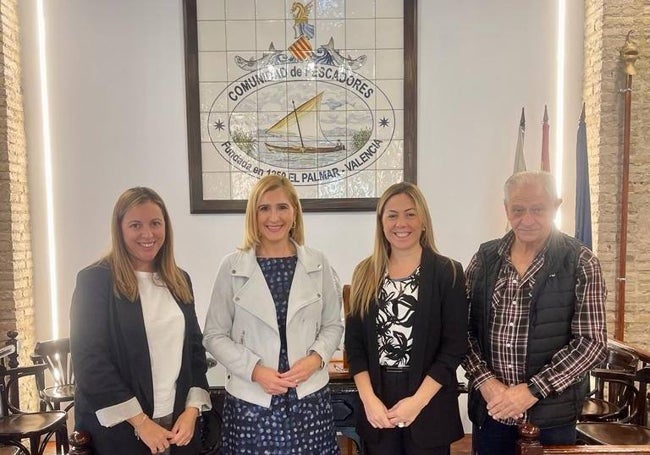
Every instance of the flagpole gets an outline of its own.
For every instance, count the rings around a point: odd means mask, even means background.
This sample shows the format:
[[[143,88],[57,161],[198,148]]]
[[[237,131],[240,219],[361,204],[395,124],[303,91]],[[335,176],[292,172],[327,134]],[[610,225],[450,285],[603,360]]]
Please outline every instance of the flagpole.
[[[575,216],[575,237],[584,243],[588,248],[592,248],[591,207],[589,180],[589,172],[586,130],[585,111],[585,103],[583,102],[582,108],[578,124],[578,128],[576,138],[576,183]]]
[[[518,172],[525,171],[526,167],[524,151],[525,129],[526,129],[525,120],[525,114],[524,107],[522,107],[520,121],[518,131],[518,136],[516,146],[514,167],[513,168],[513,174]]]
[[[620,52],[621,58],[625,64],[626,82],[626,88],[623,90],[625,97],[624,137],[623,146],[621,188],[621,202],[619,230],[620,234],[619,241],[619,258],[617,284],[616,316],[615,339],[624,341],[625,314],[626,267],[628,211],[629,179],[630,141],[631,117],[632,76],[636,74],[634,64],[638,57],[638,49],[635,42],[630,39],[631,31],[627,35],[626,41]]]
[[[525,114],[524,107],[522,107],[520,120],[518,129],[518,133],[515,152],[515,156],[513,170],[513,174],[527,170],[525,161],[524,150],[525,131],[526,127],[525,122]],[[508,232],[511,227],[509,222],[506,217],[505,227],[505,231]]]
[[[541,165],[540,167],[542,171],[550,172],[549,142],[549,129],[547,107],[545,104],[543,119],[542,128],[542,142],[541,161]]]

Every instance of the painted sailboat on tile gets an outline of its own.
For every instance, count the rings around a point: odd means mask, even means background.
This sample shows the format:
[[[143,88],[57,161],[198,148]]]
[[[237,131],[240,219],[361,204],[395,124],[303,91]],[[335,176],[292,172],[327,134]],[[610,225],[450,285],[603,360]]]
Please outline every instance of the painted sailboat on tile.
[[[265,142],[265,145],[269,151],[288,153],[330,153],[345,150],[345,146],[339,141],[328,146],[326,141],[319,140],[320,134],[320,106],[324,92],[320,92],[297,107],[292,99],[293,110],[265,131],[266,135],[279,138],[279,143]]]

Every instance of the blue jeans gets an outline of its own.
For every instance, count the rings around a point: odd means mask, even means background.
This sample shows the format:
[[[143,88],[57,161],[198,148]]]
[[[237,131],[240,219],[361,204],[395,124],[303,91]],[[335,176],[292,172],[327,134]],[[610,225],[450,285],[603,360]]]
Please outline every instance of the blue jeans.
[[[516,445],[518,438],[517,426],[505,425],[487,416],[486,420],[481,427],[474,426],[473,431],[473,441],[476,445],[475,450],[478,455],[515,455]],[[573,445],[576,441],[576,425],[574,423],[566,425],[543,429],[540,430],[540,441],[542,445]]]

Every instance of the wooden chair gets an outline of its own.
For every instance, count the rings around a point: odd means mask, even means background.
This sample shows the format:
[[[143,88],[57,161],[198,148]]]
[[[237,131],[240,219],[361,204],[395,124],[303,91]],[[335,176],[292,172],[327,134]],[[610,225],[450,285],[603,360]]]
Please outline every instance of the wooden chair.
[[[608,356],[601,368],[596,368],[590,373],[595,379],[595,388],[584,403],[580,420],[585,421],[607,421],[630,422],[636,417],[637,403],[639,392],[634,382],[635,376],[639,363],[639,357],[632,352],[608,343]]]
[[[650,421],[648,418],[648,413],[650,410],[648,402],[650,398],[648,388],[648,384],[644,382],[639,382],[637,385],[639,392],[636,406],[638,411],[636,416],[632,423],[647,427]],[[617,340],[610,339],[607,344],[616,346],[622,349],[629,350],[639,357],[640,368],[650,367],[650,351],[646,351],[645,349],[630,345]]]
[[[19,447],[12,446],[0,445],[0,455],[18,455],[22,454],[25,455],[29,455],[29,453],[24,451]],[[5,358],[14,353],[15,349],[13,345],[10,344],[5,346],[0,347],[0,361]]]
[[[41,412],[26,412],[20,409],[20,405],[18,393],[18,385],[20,380],[26,378],[35,378],[37,384],[43,383],[45,365],[33,365],[25,367],[17,367],[16,340],[17,332],[12,332],[9,342],[15,352],[0,360],[0,443],[20,448],[20,453],[34,455],[43,455],[47,442],[53,434],[65,427],[66,413],[61,411]],[[29,439],[30,450],[22,443],[22,439]]]
[[[62,403],[68,403],[65,409],[66,412],[73,406],[75,389],[74,380],[74,375],[70,353],[70,345],[69,338],[63,338],[61,339],[37,342],[32,357],[32,361],[36,364],[46,364],[53,380],[53,386],[49,387],[45,387],[39,391],[41,398],[51,410],[60,410]]]
[[[577,424],[577,430],[579,439],[590,444],[615,445],[629,445],[633,444],[646,445],[650,445],[650,429],[643,425],[627,423],[613,422],[581,422]],[[637,371],[634,377],[635,382],[639,384],[639,389],[645,390],[650,379],[650,367],[645,367]],[[642,400],[637,400],[637,403],[642,403],[633,411],[635,416],[646,415],[646,399],[644,394]],[[639,421],[644,420],[639,417]],[[624,373],[618,373],[619,376]]]
[[[45,387],[44,383],[39,389],[39,395],[46,409],[59,411],[62,403],[68,403],[63,411],[68,412],[74,404],[75,391],[73,367],[70,352],[70,346],[69,337],[60,339],[37,342],[31,357],[33,364],[46,364],[53,381],[53,386]],[[67,426],[56,435],[56,450],[65,453],[69,450]]]
[[[639,455],[650,455],[650,446],[644,445],[584,445],[562,446],[542,446],[539,441],[540,430],[532,424],[527,423],[519,426],[519,434],[520,438],[517,444],[516,455],[568,455],[572,454],[579,455],[595,455],[616,454]]]

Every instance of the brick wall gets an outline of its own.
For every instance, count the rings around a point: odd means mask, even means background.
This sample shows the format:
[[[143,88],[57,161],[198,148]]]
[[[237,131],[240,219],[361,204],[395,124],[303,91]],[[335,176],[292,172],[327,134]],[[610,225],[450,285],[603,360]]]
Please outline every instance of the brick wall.
[[[18,330],[21,344],[20,360],[22,364],[29,363],[29,353],[33,349],[35,337],[34,305],[32,295],[32,265],[29,202],[27,179],[27,158],[23,120],[23,111],[21,87],[20,54],[17,0],[0,0],[0,338],[4,338],[7,330]]]
[[[586,105],[594,235],[594,247],[601,261],[609,291],[608,302],[608,329],[613,337],[615,325],[614,315],[617,290],[620,204],[620,178],[622,165],[624,109],[624,95],[619,91],[625,87],[625,76],[619,53],[628,32],[633,29],[633,37],[639,45],[640,57],[636,64],[637,75],[633,77],[629,200],[626,289],[625,341],[650,349],[650,334],[647,329],[650,322],[650,210],[650,179],[650,72],[648,57],[648,42],[650,31],[650,3],[644,0],[585,0],[585,59],[584,97]]]

